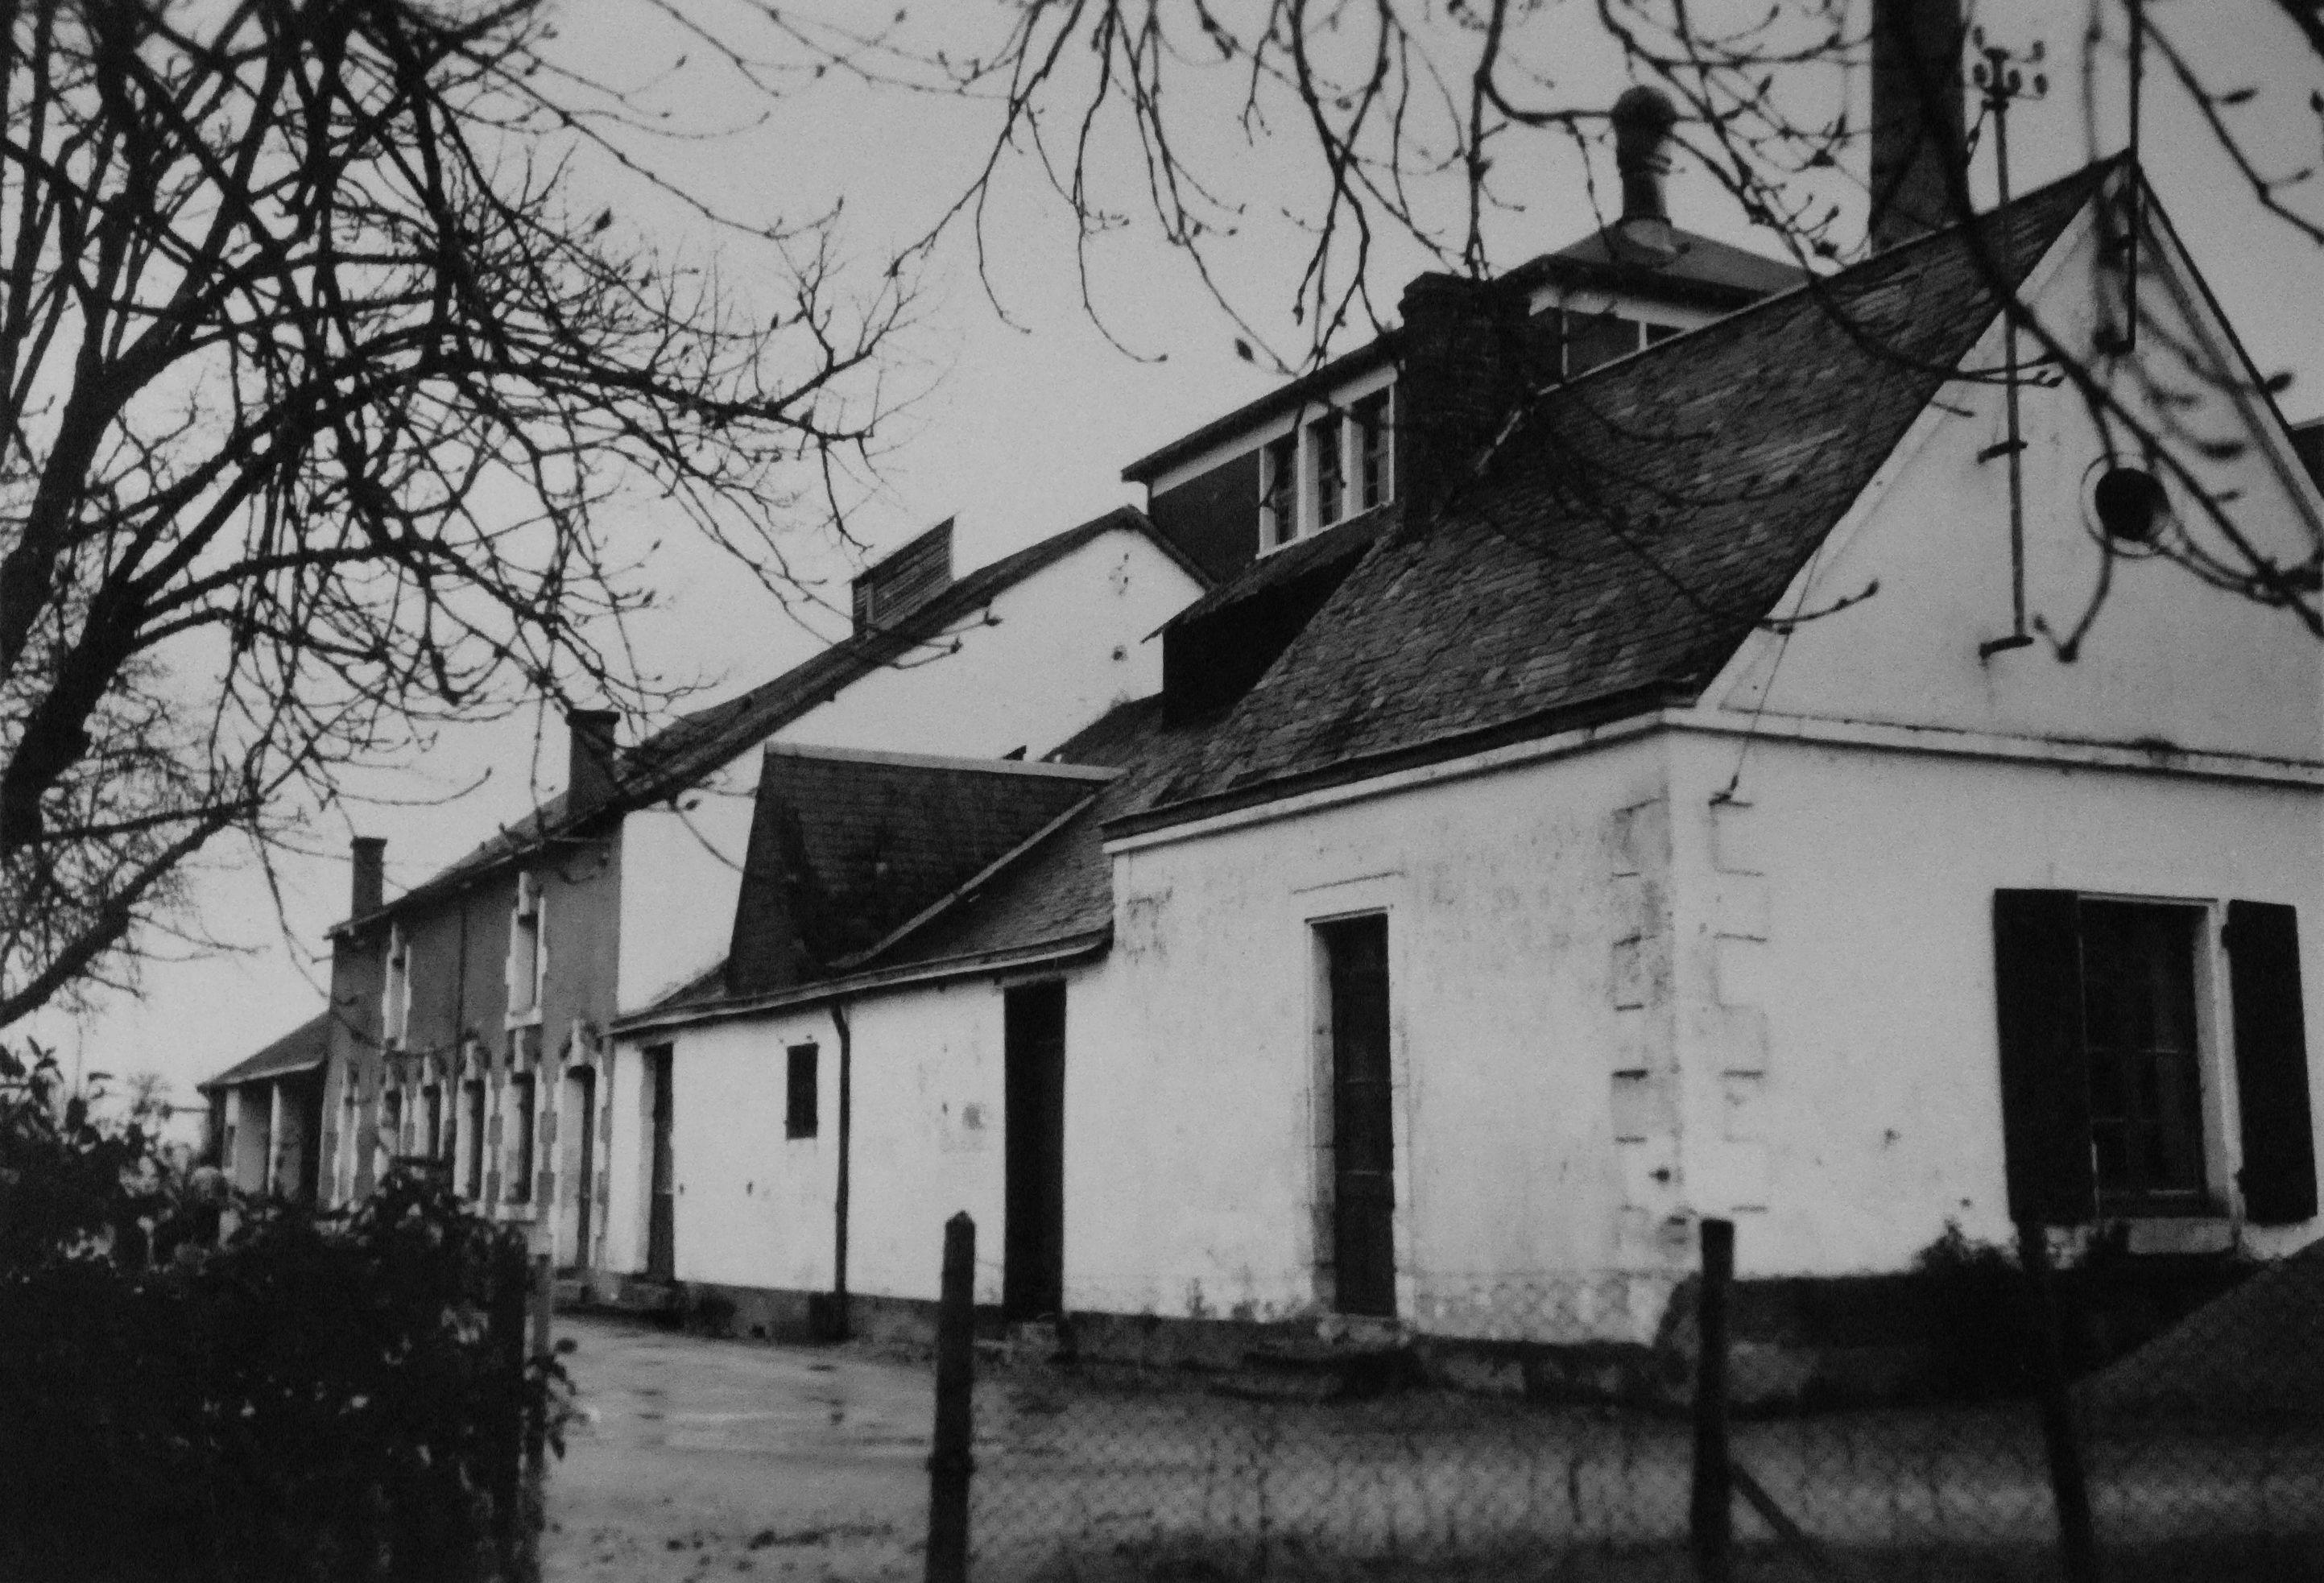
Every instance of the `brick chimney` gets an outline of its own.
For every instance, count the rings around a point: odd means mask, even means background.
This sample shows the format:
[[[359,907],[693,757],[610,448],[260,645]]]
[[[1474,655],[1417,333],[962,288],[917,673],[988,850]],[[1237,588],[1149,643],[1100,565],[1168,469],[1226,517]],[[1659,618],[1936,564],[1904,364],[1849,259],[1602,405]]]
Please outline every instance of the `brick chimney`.
[[[1397,474],[1406,522],[1416,523],[1434,514],[1524,393],[1524,298],[1490,282],[1441,273],[1415,277],[1402,294],[1396,403]]]
[[[614,755],[618,714],[611,710],[573,709],[567,713],[569,739],[566,798],[567,814],[577,815],[592,810],[608,800],[615,790]]]
[[[1874,0],[1871,40],[1872,74],[1869,242],[1876,253],[1950,224],[1957,218],[1951,197],[1967,157],[1960,58],[1964,34],[1960,0]]]
[[[377,911],[383,904],[383,858],[386,842],[383,838],[357,836],[351,842],[351,891],[349,918],[361,918]]]

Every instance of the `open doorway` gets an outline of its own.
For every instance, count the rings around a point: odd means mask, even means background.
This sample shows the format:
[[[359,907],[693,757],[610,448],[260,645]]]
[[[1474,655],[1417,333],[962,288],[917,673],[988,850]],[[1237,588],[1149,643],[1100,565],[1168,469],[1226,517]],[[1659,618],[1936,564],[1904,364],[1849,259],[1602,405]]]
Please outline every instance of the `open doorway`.
[[[1392,1317],[1396,1311],[1395,1192],[1387,916],[1371,915],[1318,924],[1328,1032],[1332,1305],[1342,1313]]]
[[[674,1109],[672,1046],[664,1044],[646,1050],[650,1109],[649,1151],[650,1189],[646,1272],[649,1277],[665,1281],[674,1279],[674,1164],[672,1147]]]
[[[569,1067],[562,1085],[562,1102],[558,1132],[561,1146],[558,1177],[565,1185],[560,1196],[558,1234],[558,1264],[567,1270],[586,1269],[591,1265],[595,1176],[595,1071],[585,1063]]]
[[[1004,1100],[1005,1170],[1003,1247],[1003,1314],[1011,1321],[1055,1316],[1062,1310],[1063,1251],[1065,995],[1063,982],[1052,982],[1007,990],[1004,1004]]]

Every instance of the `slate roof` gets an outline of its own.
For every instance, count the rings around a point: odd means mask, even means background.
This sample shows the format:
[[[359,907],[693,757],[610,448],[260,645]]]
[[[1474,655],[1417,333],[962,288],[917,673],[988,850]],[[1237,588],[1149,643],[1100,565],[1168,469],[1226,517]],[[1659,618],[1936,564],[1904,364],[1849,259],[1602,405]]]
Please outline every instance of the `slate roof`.
[[[1515,289],[1526,290],[1544,285],[1637,291],[1723,310],[1745,305],[1758,296],[1795,287],[1808,277],[1800,269],[1674,226],[1677,253],[1670,264],[1648,265],[1613,249],[1604,230],[1591,233],[1554,253],[1536,256],[1500,278]],[[1146,483],[1165,471],[1236,434],[1321,400],[1344,382],[1394,360],[1398,332],[1392,327],[1367,343],[1138,459],[1122,470],[1125,481]]]
[[[1286,547],[1263,555],[1237,575],[1206,592],[1165,623],[1166,628],[1192,623],[1271,589],[1304,578],[1309,574],[1360,555],[1394,526],[1401,512],[1398,502],[1390,502],[1323,530],[1308,534]]]
[[[1166,726],[1159,695],[1118,705],[1052,754],[1045,761],[1117,771],[1111,778],[1083,780],[1084,799],[1051,824],[945,892],[938,904],[869,954],[759,989],[737,989],[725,963],[667,996],[652,1008],[623,1019],[624,1025],[741,1012],[768,1001],[853,984],[922,977],[1001,959],[1046,961],[1104,947],[1111,929],[1111,865],[1102,850],[1107,822],[1144,797],[1152,781],[1200,741],[1203,728]],[[738,908],[737,956],[746,950]],[[763,936],[770,925],[754,921],[750,933]]]
[[[1165,824],[1324,779],[1351,778],[1692,695],[1752,630],[1999,309],[1987,266],[2021,278],[2095,192],[2110,162],[2028,194],[2005,209],[1903,246],[1546,390],[1430,523],[1406,521],[1384,537],[1221,725],[1117,829]]]
[[[850,967],[919,915],[1074,809],[1092,801],[1104,783],[1103,774],[1007,760],[946,759],[776,746],[765,752],[734,924],[725,987],[733,994],[759,994],[796,986]]]
[[[327,1055],[331,1014],[327,1010],[262,1048],[258,1052],[196,1087],[202,1092],[288,1075],[324,1065]]]
[[[1148,536],[1204,587],[1213,579],[1134,508],[1121,507],[965,575],[890,625],[845,637],[781,675],[732,699],[684,715],[666,729],[618,753],[616,797],[576,817],[561,792],[375,912],[336,925],[335,934],[456,891],[530,850],[576,834],[611,810],[646,806],[684,789],[831,698],[856,680],[942,637],[991,600],[1109,531],[1123,528]]]

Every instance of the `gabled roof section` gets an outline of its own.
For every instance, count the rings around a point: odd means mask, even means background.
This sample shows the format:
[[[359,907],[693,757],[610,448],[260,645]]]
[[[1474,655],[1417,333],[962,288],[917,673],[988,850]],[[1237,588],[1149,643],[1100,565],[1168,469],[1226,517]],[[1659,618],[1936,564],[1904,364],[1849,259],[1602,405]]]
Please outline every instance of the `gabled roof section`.
[[[612,815],[659,802],[684,789],[828,701],[849,685],[942,639],[987,603],[1107,533],[1124,529],[1148,537],[1204,588],[1213,581],[1192,558],[1157,530],[1141,511],[1124,506],[969,573],[890,624],[872,627],[835,643],[793,668],[730,700],[692,713],[617,756],[615,796],[576,817],[569,814],[562,792],[374,913],[335,925],[334,934],[455,892],[528,851],[579,833]]]
[[[327,1009],[250,1056],[196,1087],[204,1093],[251,1082],[271,1080],[321,1067],[327,1061],[332,1017]]]
[[[1158,695],[1118,706],[1047,757],[1047,762],[1082,765],[1101,772],[1085,783],[1095,794],[954,888],[875,949],[824,975],[756,992],[732,991],[724,965],[617,1025],[626,1030],[724,1017],[1008,968],[1050,965],[1099,955],[1110,945],[1113,907],[1104,826],[1118,812],[1141,802],[1155,780],[1202,741],[1204,727],[1170,727]]]
[[[1098,795],[1110,774],[1102,769],[1043,764],[834,751],[775,745],[766,750],[724,980],[729,993],[752,996],[794,987],[853,966],[954,891]]]
[[[1914,242],[1545,391],[1431,523],[1406,521],[1378,545],[1191,759],[1115,831],[1156,827],[1332,779],[1351,779],[1692,696],[1759,621],[2001,308],[1992,275],[2021,280],[2098,189],[2110,161],[2027,195],[1997,213]]]

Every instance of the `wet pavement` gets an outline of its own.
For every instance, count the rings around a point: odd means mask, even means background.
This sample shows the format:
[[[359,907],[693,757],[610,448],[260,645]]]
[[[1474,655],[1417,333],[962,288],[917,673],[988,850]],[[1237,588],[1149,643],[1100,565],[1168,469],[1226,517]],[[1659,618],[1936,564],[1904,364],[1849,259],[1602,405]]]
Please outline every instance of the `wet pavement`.
[[[927,1368],[843,1349],[796,1348],[696,1337],[613,1319],[576,1316],[558,1321],[558,1334],[576,1343],[566,1360],[584,1417],[568,1431],[565,1459],[550,1463],[543,1571],[549,1583],[733,1578],[898,1579],[918,1578],[925,1531],[927,1442],[932,1413],[931,1377]]]

